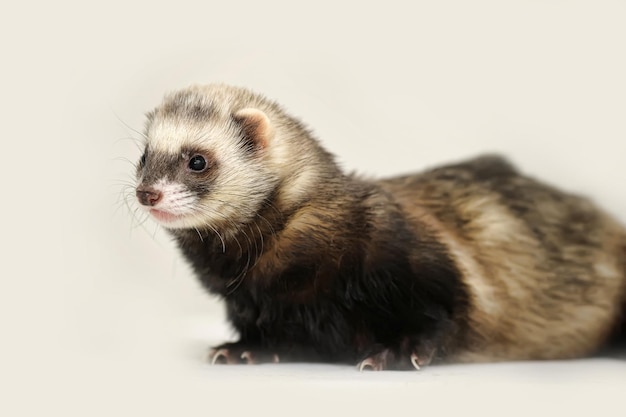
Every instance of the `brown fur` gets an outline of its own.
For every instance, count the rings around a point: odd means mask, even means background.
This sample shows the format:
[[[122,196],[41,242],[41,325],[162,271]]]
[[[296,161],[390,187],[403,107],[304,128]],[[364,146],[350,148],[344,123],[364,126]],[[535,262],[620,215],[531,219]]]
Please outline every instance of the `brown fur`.
[[[419,175],[391,179],[380,182],[416,223],[425,222],[435,229],[452,254],[472,295],[472,301],[469,315],[471,334],[468,345],[451,360],[464,361],[570,358],[588,355],[602,346],[615,328],[626,294],[626,270],[623,259],[626,234],[624,228],[585,199],[563,193],[519,174],[498,157],[482,157],[463,164],[438,169]]]

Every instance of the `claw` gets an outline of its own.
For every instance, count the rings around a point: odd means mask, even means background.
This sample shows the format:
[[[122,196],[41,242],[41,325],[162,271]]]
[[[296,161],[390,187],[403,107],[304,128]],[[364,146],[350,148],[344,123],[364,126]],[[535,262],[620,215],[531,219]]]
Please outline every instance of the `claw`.
[[[218,350],[210,353],[211,359],[211,364],[213,365],[221,363],[227,363],[228,361],[228,357],[229,353],[227,349],[220,349]]]
[[[414,353],[412,353],[410,358],[411,362],[415,369],[419,371],[421,369],[420,366],[420,360],[418,356]]]
[[[250,351],[245,351],[241,354],[240,358],[244,360],[247,364],[254,364],[255,362],[252,355]]]
[[[372,365],[365,360],[363,361],[361,361],[357,366],[359,372],[363,372],[365,370],[373,370],[373,369]]]
[[[244,351],[241,355],[240,358],[246,362],[246,364],[256,364],[259,362],[258,361],[254,359],[254,356],[252,352],[248,351]],[[280,360],[278,354],[273,354],[272,357],[272,362],[275,363],[279,363]]]
[[[366,358],[358,364],[358,369],[361,373],[365,370],[369,370],[374,371],[382,370],[382,366],[373,359],[371,358]]]
[[[262,349],[257,350],[254,346],[249,350],[242,350],[247,348],[235,343],[231,344],[225,344],[220,347],[216,347],[210,350],[207,356],[207,361],[213,365],[218,364],[244,364],[279,363],[280,361],[278,354],[268,352]]]

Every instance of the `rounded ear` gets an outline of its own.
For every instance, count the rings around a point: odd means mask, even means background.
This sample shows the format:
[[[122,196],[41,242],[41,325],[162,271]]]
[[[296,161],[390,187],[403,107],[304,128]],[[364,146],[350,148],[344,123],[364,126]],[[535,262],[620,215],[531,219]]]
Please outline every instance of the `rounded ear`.
[[[263,111],[253,108],[245,108],[234,113],[233,117],[236,123],[240,126],[245,139],[256,147],[265,148],[273,138],[273,129],[269,119]]]

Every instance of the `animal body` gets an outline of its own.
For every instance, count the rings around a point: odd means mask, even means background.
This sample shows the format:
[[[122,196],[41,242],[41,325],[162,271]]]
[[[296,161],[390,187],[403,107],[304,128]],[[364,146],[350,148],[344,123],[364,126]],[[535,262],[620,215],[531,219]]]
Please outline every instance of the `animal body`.
[[[215,347],[209,355],[213,363],[252,363],[296,361],[320,361],[358,364],[359,369],[417,369],[435,361],[463,362],[574,358],[592,354],[624,332],[626,309],[626,229],[585,198],[565,193],[526,176],[500,156],[488,155],[406,176],[375,180],[344,173],[307,128],[275,103],[248,90],[224,85],[193,86],[166,96],[162,104],[147,115],[145,151],[137,167],[137,197],[142,207],[169,231],[205,288],[224,299],[229,321],[239,334],[239,341]]]

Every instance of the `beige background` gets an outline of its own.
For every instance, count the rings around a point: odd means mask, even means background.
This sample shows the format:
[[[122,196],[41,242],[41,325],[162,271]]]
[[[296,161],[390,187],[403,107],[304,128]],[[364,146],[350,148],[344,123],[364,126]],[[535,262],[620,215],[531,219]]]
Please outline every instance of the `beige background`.
[[[122,186],[132,181],[132,162],[141,154],[134,145],[146,111],[158,103],[164,92],[191,84],[220,81],[247,86],[276,99],[310,126],[347,169],[382,176],[420,169],[489,151],[503,152],[527,172],[570,190],[588,194],[626,222],[626,167],[626,4],[622,1],[461,1],[369,2],[181,1],[166,5],[145,1],[88,3],[66,1],[5,4],[0,11],[2,148],[2,248],[0,303],[2,415],[206,415],[244,410],[257,413],[318,415],[328,409],[361,414],[420,413],[436,410],[501,414],[553,413],[618,415],[626,382],[624,362],[597,360],[567,363],[445,367],[418,374],[362,375],[344,367],[286,366],[228,370],[202,365],[203,347],[229,336],[217,301],[205,296],[165,235],[151,222],[137,228],[127,207],[119,204]]]

